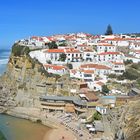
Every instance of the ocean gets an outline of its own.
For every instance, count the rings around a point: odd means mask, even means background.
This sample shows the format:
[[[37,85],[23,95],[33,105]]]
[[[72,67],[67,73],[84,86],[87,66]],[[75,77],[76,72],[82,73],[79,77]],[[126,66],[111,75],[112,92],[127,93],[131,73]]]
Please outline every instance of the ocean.
[[[43,138],[50,129],[50,128],[47,127],[43,125],[36,123],[34,123],[30,121],[18,118],[0,114],[0,140],[43,140]],[[11,51],[9,50],[0,49],[0,75],[1,75],[5,72],[9,58]]]
[[[11,51],[11,50],[0,49],[0,75],[4,73],[6,69],[6,68],[9,58]]]
[[[50,129],[49,127],[42,125],[38,123],[34,123],[30,121],[14,117],[2,114],[0,114],[0,138],[4,136],[6,139],[7,140],[43,140],[45,135],[46,135],[46,134]],[[1,140],[5,140],[4,138],[2,139],[0,139]],[[2,136],[1,134],[2,131]]]

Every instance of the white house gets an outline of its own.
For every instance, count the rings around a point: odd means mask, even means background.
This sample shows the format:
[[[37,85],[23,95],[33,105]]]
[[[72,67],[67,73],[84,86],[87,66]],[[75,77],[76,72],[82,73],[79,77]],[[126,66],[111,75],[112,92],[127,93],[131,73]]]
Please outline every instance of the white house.
[[[140,50],[134,50],[129,53],[130,54],[132,55],[136,58],[140,58]]]
[[[32,51],[28,54],[32,57],[31,58],[35,59],[34,58],[38,60],[40,63],[45,64],[46,62],[46,58],[45,54],[43,50],[39,50],[35,51]]]
[[[63,75],[67,73],[68,73],[68,71],[66,67],[65,66],[61,66],[49,64],[45,64],[44,66],[45,70],[49,73],[61,75]]]
[[[72,78],[83,79],[83,74],[80,70],[76,69],[72,69],[71,71],[70,69],[70,77]]]
[[[87,44],[88,43],[88,39],[84,38],[76,38],[76,44],[79,45]]]
[[[107,107],[101,106],[96,106],[96,111],[97,111],[101,114],[103,114],[101,115],[107,114]]]
[[[98,43],[97,48],[97,53],[108,52],[115,52],[116,50],[116,46],[113,45],[108,43]]]
[[[60,61],[59,60],[61,54],[66,54],[66,58],[65,62],[78,62],[82,61],[83,53],[79,50],[72,48],[67,48],[63,49],[49,49],[43,52],[47,55],[44,56],[46,56],[46,60],[56,61]]]
[[[105,39],[105,41],[112,44],[116,46],[121,46],[119,47],[124,46],[129,46],[129,40],[125,38],[116,37],[118,38],[111,39],[107,38],[109,39]]]
[[[117,74],[123,74],[124,71],[125,73],[125,66],[123,62],[112,62],[112,73]]]
[[[82,70],[78,69],[80,70],[72,69],[74,70],[70,70],[70,77],[72,78],[76,78],[81,79],[86,82],[89,88],[92,89],[93,89],[93,85],[95,78],[94,70]]]
[[[94,81],[95,77],[94,72],[93,70],[87,70],[77,69],[74,69],[70,70],[70,77],[81,79],[83,79],[83,80],[88,82],[89,81]]]
[[[109,67],[104,65],[96,64],[83,64],[82,66],[81,64],[81,69],[88,70],[94,70],[95,71],[95,75],[97,75],[101,77],[103,77],[108,74],[110,74],[112,69]]]
[[[124,57],[123,53],[119,52],[102,52],[104,53],[99,53],[97,56],[97,61],[99,62],[103,62],[116,61],[121,61],[119,62],[123,61]]]
[[[67,57],[66,58],[66,62],[78,62],[82,61],[83,53],[82,51],[72,48],[68,48],[70,49],[65,49],[65,53]]]
[[[129,48],[133,50],[140,50],[140,42],[131,42]]]
[[[102,92],[102,86],[105,85],[103,82],[99,81],[95,81],[93,86],[94,86],[93,90],[94,88],[94,91],[98,91]]]
[[[28,43],[30,43],[27,45],[33,45],[39,47],[41,47],[45,45],[45,43],[42,37],[32,36],[34,37],[31,37]]]
[[[54,61],[58,61],[60,57],[61,54],[66,52],[65,51],[64,49],[49,49],[44,51],[46,57],[46,61],[49,60]]]
[[[84,49],[83,56],[84,61],[91,62],[95,62],[96,60],[96,56],[97,56],[95,51],[94,50],[86,49],[85,51]]]

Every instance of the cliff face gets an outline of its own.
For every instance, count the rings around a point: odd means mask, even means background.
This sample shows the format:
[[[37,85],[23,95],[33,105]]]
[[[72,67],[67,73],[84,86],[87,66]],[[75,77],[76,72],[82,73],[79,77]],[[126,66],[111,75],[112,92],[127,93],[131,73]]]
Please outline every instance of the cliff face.
[[[0,86],[1,90],[0,94],[1,94],[0,98],[1,102],[1,106],[4,106],[5,108],[15,106],[21,106],[28,107],[36,105],[34,102],[35,102],[37,97],[41,95],[43,93],[45,93],[45,87],[38,86],[36,86],[40,84],[40,85],[47,81],[47,78],[39,71],[42,67],[41,65],[37,63],[33,64],[32,63],[29,58],[28,58],[25,56],[16,57],[11,55],[7,68],[6,73],[1,77]]]
[[[44,69],[42,65],[37,60],[33,59],[29,56],[27,47],[24,47],[20,46],[20,51],[18,44],[15,44],[12,50],[12,52],[8,62],[7,69],[5,73],[0,79],[0,105],[1,111],[5,111],[15,107],[26,107],[26,108],[30,107],[39,108],[40,106],[39,97],[48,94],[54,94],[54,93],[58,94],[59,90],[63,92],[60,84],[56,85],[58,79],[61,84],[62,80],[64,84],[63,87],[68,90],[67,86],[70,82],[65,82],[68,78],[66,75],[65,80],[61,78],[57,75],[48,74]],[[65,90],[64,93],[66,93]],[[26,53],[23,52],[25,51]]]
[[[111,129],[111,130],[116,138],[114,139],[119,140],[139,140],[140,138],[140,100],[139,98],[132,101],[129,101],[128,104],[117,109],[111,110],[111,111],[106,117],[108,121],[108,125],[110,125]]]
[[[139,140],[140,138],[140,99],[136,99],[138,100],[130,101],[128,104],[123,110],[122,115],[121,113],[120,123],[120,127],[121,127],[123,132],[124,132],[125,139],[128,140]]]

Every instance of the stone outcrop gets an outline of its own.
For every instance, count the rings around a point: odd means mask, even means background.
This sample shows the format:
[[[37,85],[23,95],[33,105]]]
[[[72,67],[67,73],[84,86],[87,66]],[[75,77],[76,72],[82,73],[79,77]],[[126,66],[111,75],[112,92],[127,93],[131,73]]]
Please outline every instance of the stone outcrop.
[[[3,112],[12,108],[17,107],[29,107],[40,108],[40,106],[39,97],[48,94],[56,94],[58,95],[62,89],[61,84],[63,81],[63,88],[68,91],[68,86],[66,85],[69,85],[68,81],[64,79],[69,79],[67,78],[63,79],[56,75],[50,74],[47,73],[44,69],[42,64],[40,63],[35,59],[33,59],[27,54],[22,55],[18,56],[11,53],[5,74],[0,78],[0,112]],[[59,84],[55,84],[58,83],[60,83]]]
[[[128,102],[128,104],[119,108],[111,110],[109,114],[106,116],[105,116],[107,121],[108,119],[108,124],[111,128],[111,133],[115,134],[114,135],[114,139],[117,140],[139,140],[140,138],[140,98],[136,98],[138,99],[133,99],[133,100]]]

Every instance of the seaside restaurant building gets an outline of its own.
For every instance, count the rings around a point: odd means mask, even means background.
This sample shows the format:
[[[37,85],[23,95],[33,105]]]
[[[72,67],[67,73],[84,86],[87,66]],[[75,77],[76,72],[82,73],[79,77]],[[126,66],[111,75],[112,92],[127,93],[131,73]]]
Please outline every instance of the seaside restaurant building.
[[[87,111],[87,106],[86,102],[84,102],[80,99],[75,97],[69,96],[43,96],[45,97],[40,97],[41,107],[41,109],[46,110],[50,111],[48,112],[58,111],[70,113],[74,113],[79,114],[83,113]]]

